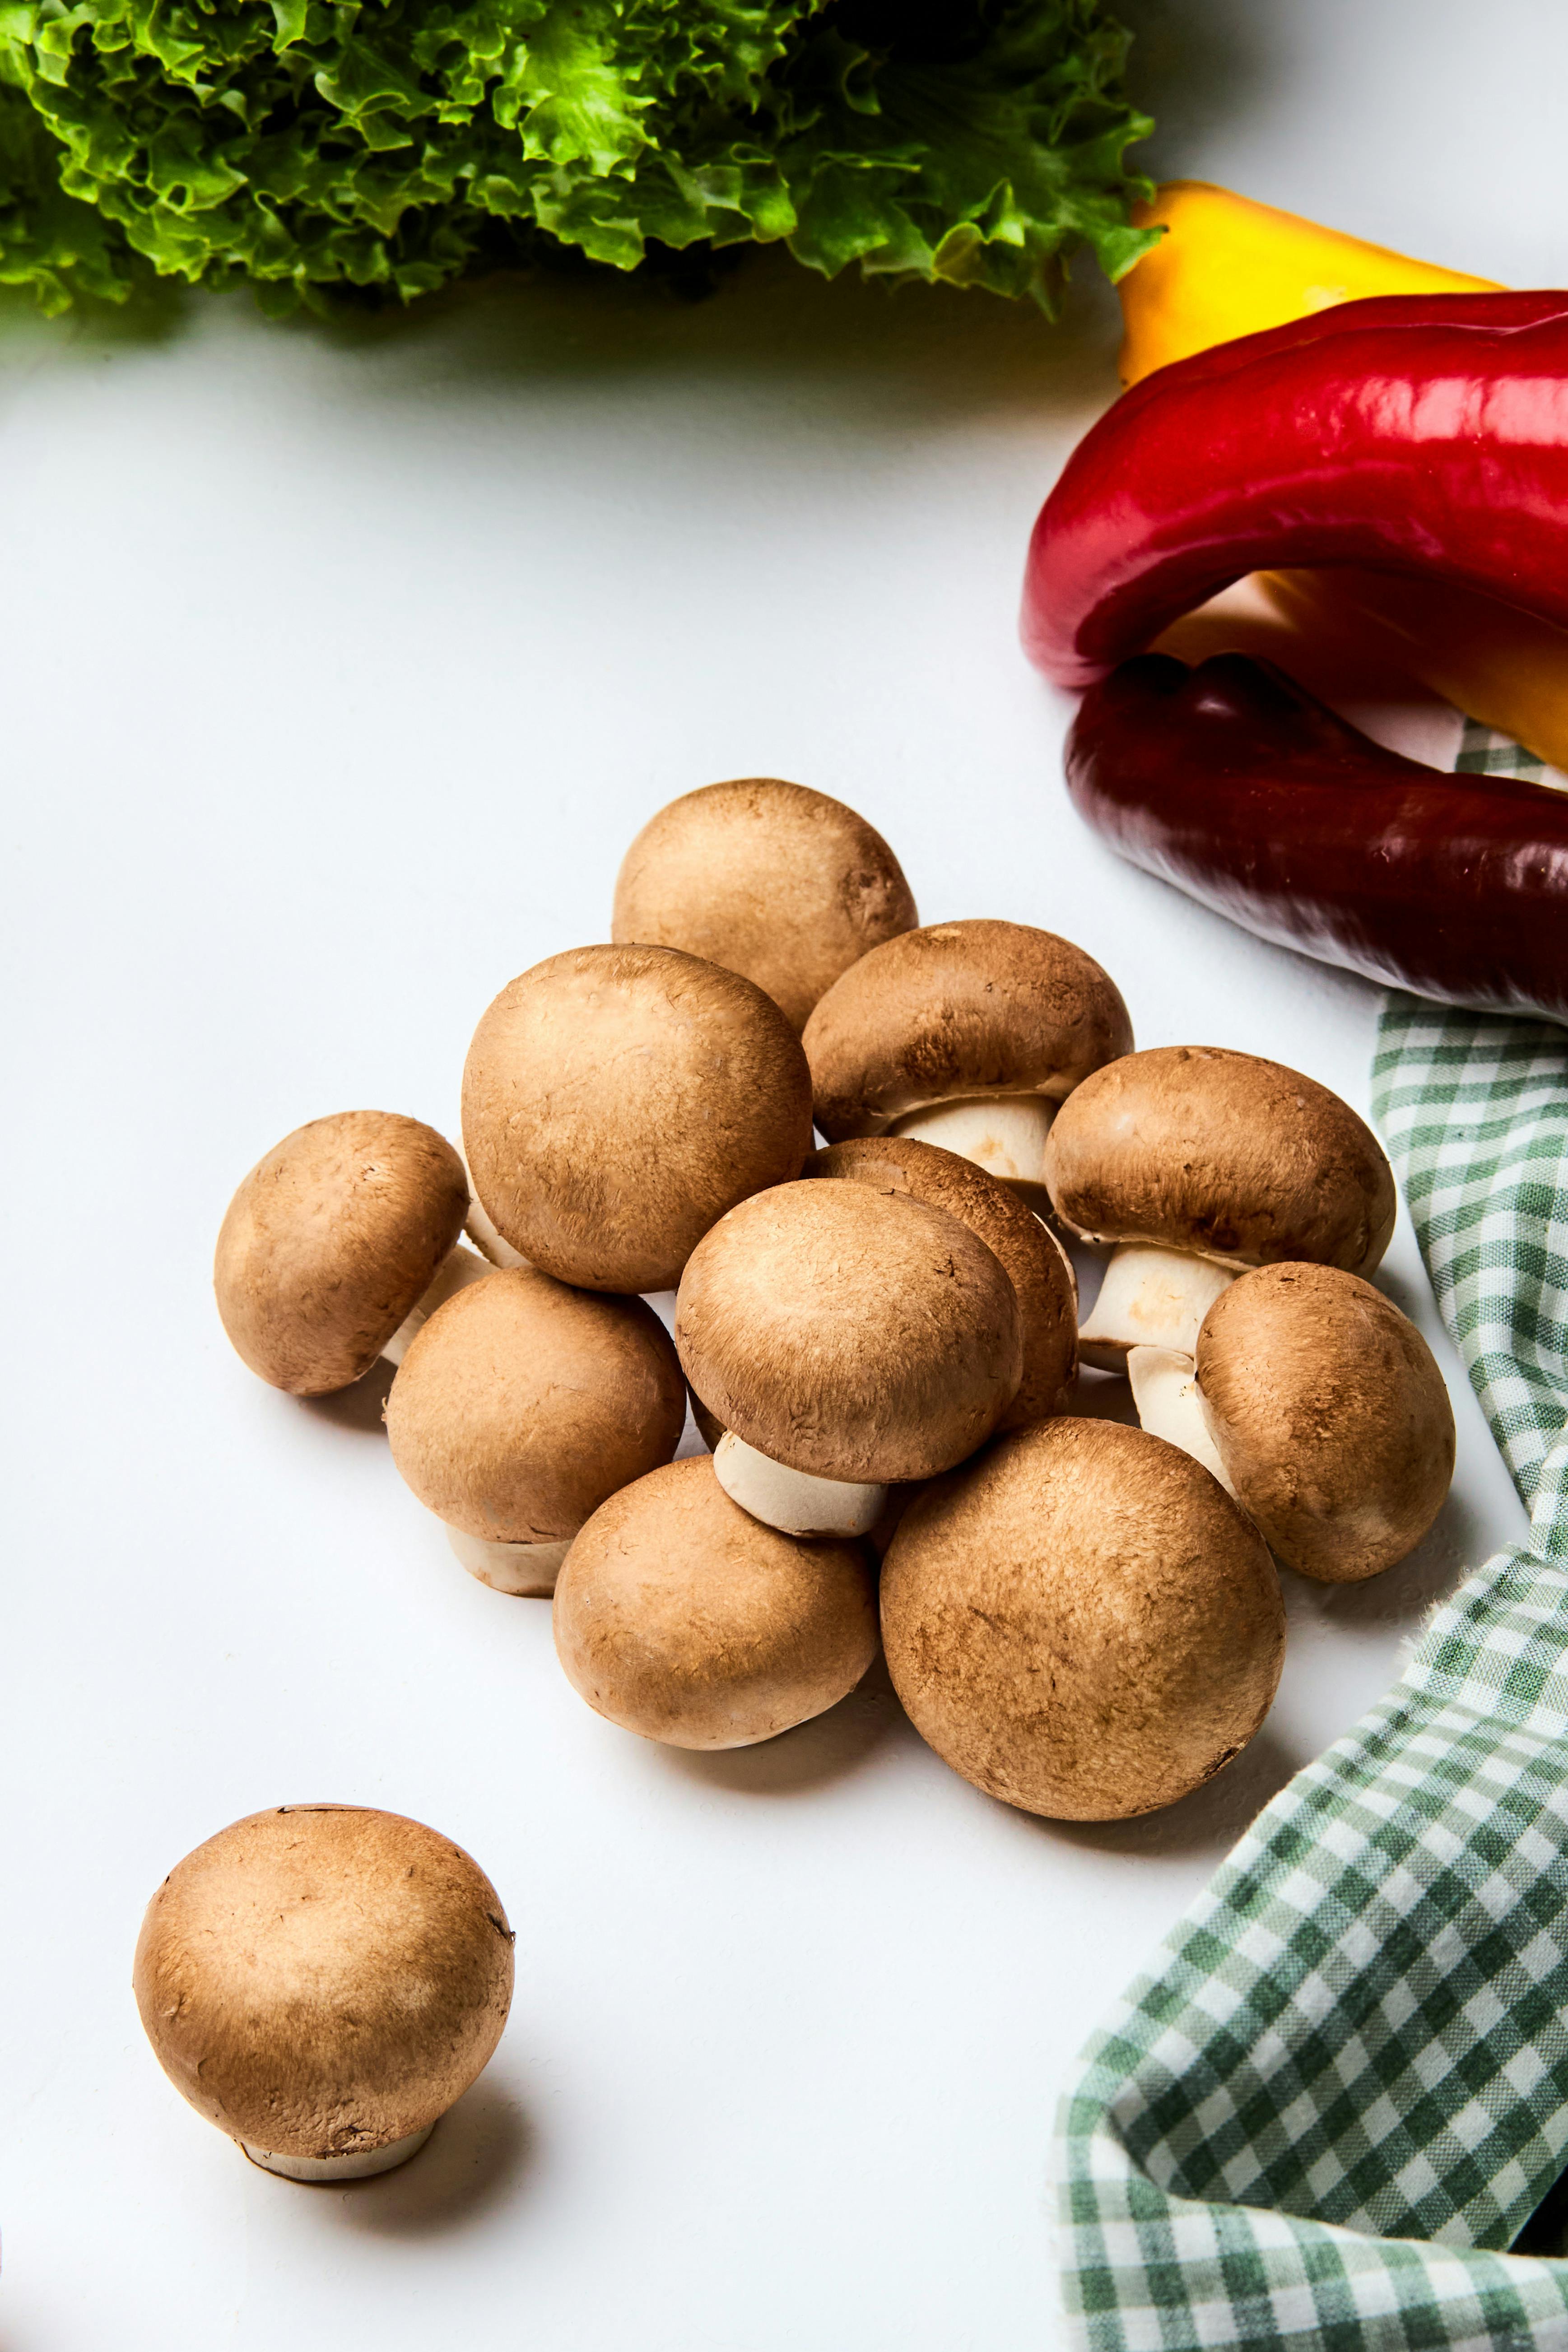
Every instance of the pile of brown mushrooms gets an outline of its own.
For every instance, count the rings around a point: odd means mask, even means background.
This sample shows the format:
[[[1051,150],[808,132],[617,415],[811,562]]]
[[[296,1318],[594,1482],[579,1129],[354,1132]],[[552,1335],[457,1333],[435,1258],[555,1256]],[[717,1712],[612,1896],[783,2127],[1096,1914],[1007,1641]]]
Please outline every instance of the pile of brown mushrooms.
[[[412,1118],[359,1110],[312,1120],[268,1152],[236,1192],[216,1244],[216,1303],[239,1356],[276,1389],[320,1396],[395,1366],[384,1414],[394,1464],[470,1573],[502,1594],[552,1596],[560,1664],[592,1708],[644,1738],[704,1749],[767,1740],[835,1706],[884,1654],[916,1729],[957,1772],[1005,1802],[1058,1819],[1115,1820],[1170,1804],[1213,1777],[1259,1729],[1279,1680],[1286,1625],[1278,1566],[1328,1583],[1376,1576],[1420,1541],[1448,1491],[1455,1432],[1444,1381],[1416,1328],[1373,1284],[1396,1210],[1389,1165],[1366,1125],[1321,1084],[1274,1063],[1220,1048],[1135,1049],[1125,1003],[1098,962],[1052,932],[983,919],[922,928],[898,859],[856,813],[818,793],[765,778],[708,786],[661,810],[630,846],[616,886],[611,941],[551,956],[505,986],[478,1022],[462,1077],[462,1151]],[[353,1808],[309,1806],[237,1822],[181,1863],[149,1907],[135,1973],[147,2032],[178,2087],[261,2164],[299,2180],[356,2178],[411,2155],[494,2048],[510,1996],[510,1937],[498,1896],[469,1856],[421,1824]],[[1080,1324],[1076,1267],[1102,1272]],[[710,1452],[677,1457],[689,1412]],[[1141,1427],[1115,1417],[1127,1381]]]
[[[217,1306],[238,1354],[267,1381],[300,1396],[344,1388],[384,1358],[396,1367],[384,1410],[393,1462],[469,1571],[503,1594],[553,1596],[556,1652],[574,1686],[601,1716],[652,1739],[709,1749],[763,1741],[834,1706],[884,1651],[894,1686],[920,1734],[963,1776],[1008,1803],[1059,1819],[1113,1820],[1170,1804],[1214,1776],[1258,1732],[1279,1681],[1286,1622],[1277,1565],[1329,1583],[1376,1576],[1419,1542],[1449,1487],[1455,1430],[1442,1376],[1415,1326],[1371,1284],[1395,1217],[1389,1165],[1367,1126],[1321,1084],[1271,1062],[1215,1047],[1136,1051],[1123,999],[1095,961],[1054,933],[984,919],[924,927],[888,844],[842,803],[790,783],[752,779],[697,790],[658,813],[629,848],[615,892],[611,941],[551,956],[505,986],[478,1022],[462,1078],[462,1153],[417,1120],[374,1111],[317,1118],[270,1150],[238,1187],[216,1246]],[[356,2108],[331,2053],[279,2092],[205,2039],[193,1937],[220,1969],[247,1909],[281,1900],[324,1836],[375,1855],[417,1826],[295,1814],[240,1824],[180,1866],[150,1916],[137,1978],[150,2030],[175,2079],[262,2160],[293,2170],[406,2153],[504,2015],[503,1921],[450,1847],[431,1885],[468,1908],[448,1937],[460,1981],[437,2084],[384,2085]],[[329,1969],[331,1917],[321,1909],[278,1970]],[[1106,1414],[1107,1374],[1129,1380],[1140,1428]],[[1080,1327],[1074,1259],[1104,1274]],[[711,1453],[677,1459],[689,1406]],[[644,1295],[675,1293],[669,1330]]]

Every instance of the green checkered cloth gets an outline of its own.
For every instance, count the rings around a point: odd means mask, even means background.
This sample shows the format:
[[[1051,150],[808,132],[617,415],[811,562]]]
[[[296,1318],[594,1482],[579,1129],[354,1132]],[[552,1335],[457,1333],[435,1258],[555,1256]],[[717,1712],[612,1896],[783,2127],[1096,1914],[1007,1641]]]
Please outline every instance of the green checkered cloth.
[[[1568,2161],[1568,1031],[1554,1024],[1458,1013],[1390,993],[1381,1018],[1373,1096],[1439,1303],[1530,1514],[1530,1540],[1476,1570],[1432,1619],[1405,1672],[1385,1699],[1276,1797],[1188,1912],[1083,2057],[1058,2117],[1056,2168],[1066,2300],[1074,2342],[1102,2352],[1180,2352],[1212,2347],[1314,2352],[1413,2352],[1426,2346],[1568,2351],[1568,2262],[1508,2252]],[[1518,772],[1527,755],[1469,727],[1459,767]]]

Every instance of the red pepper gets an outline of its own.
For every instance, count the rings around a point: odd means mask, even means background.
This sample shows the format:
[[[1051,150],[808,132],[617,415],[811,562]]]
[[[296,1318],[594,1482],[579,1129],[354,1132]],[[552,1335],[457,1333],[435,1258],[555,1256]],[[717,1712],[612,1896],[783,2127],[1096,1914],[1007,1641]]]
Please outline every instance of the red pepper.
[[[1373,743],[1269,665],[1226,654],[1192,668],[1163,655],[1130,660],[1085,696],[1068,740],[1066,774],[1078,811],[1125,856],[1262,937],[1444,1003],[1568,1020],[1568,793],[1517,778],[1454,774],[1428,768]]]
[[[1389,296],[1349,303],[1161,368],[1121,398],[1079,444],[1037,519],[1026,568],[1022,627],[1029,657],[1062,686],[1085,686],[1149,643],[1179,616],[1253,570],[1348,564],[1443,578],[1568,627],[1568,293]]]

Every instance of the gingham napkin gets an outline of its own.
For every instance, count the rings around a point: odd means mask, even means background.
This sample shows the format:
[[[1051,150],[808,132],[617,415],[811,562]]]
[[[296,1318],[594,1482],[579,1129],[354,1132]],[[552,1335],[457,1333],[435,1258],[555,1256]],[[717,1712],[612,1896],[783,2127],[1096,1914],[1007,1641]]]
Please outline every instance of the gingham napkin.
[[[1568,2262],[1506,2252],[1568,2161],[1568,1029],[1453,1012],[1392,992],[1382,1013],[1373,1097],[1439,1303],[1531,1517],[1530,1541],[1472,1573],[1434,1619],[1394,1691],[1269,1804],[1089,2046],[1060,2109],[1055,2160],[1065,2295],[1074,2341],[1100,2352],[1183,2352],[1201,2346],[1312,2352],[1414,2352],[1423,2347],[1568,2350]],[[1470,725],[1458,767],[1540,773],[1525,753]]]

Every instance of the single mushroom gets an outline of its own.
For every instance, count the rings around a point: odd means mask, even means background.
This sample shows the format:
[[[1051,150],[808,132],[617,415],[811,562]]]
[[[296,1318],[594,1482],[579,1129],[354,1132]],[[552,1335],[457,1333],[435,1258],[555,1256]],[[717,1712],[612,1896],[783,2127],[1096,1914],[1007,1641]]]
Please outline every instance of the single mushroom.
[[[1204,1435],[1217,1452],[1232,1491],[1282,1561],[1303,1575],[1327,1582],[1363,1581],[1404,1559],[1430,1527],[1449,1489],[1455,1463],[1455,1419],[1442,1374],[1421,1332],[1388,1298],[1354,1275],[1320,1265],[1289,1263],[1246,1273],[1210,1307],[1197,1339],[1195,1394]]]
[[[185,2099],[262,2168],[297,2181],[338,2182],[385,2172],[412,2156],[491,2057],[506,2021],[513,1983],[513,1939],[494,1887],[463,1849],[414,1820],[359,1807],[307,1804],[258,1812],[221,1831],[178,1863],[149,1904],[136,1948],[132,1983],[142,2022],[161,2065]]]
[[[1023,1372],[1017,1392],[996,1426],[1003,1433],[1067,1409],[1077,1374],[1077,1294],[1073,1268],[1059,1241],[1016,1193],[973,1161],[944,1149],[905,1137],[849,1139],[817,1151],[805,1163],[804,1177],[849,1180],[889,1194],[924,1202],[957,1218],[989,1248],[1011,1280],[1018,1302],[1023,1348]]]
[[[1287,1628],[1278,1578],[1261,1536],[1216,1483],[1182,1452],[1142,1431],[1100,1421],[1059,1416],[1008,1436],[916,1498],[895,1536],[881,1571],[881,1621],[888,1663],[896,1691],[921,1736],[962,1776],[1005,1802],[1058,1820],[1115,1820],[1165,1807],[1212,1778],[1250,1741],[1266,1717],[1279,1679]]]
[[[558,1656],[574,1688],[599,1715],[646,1738],[690,1749],[729,1749],[765,1740],[826,1711],[854,1688],[877,1655],[876,1610],[870,1572],[859,1547],[850,1542],[794,1538],[757,1521],[725,1495],[706,1455],[671,1463],[621,1490],[600,1507],[574,1543],[556,1590],[552,1622]]]
[[[780,1186],[742,1203],[716,1224],[690,1256],[678,1293],[674,1339],[688,1381],[725,1431],[712,1459],[719,1480],[734,1501],[770,1526],[795,1535],[858,1536],[870,1530],[882,1512],[889,1484],[926,1478],[960,1462],[991,1433],[1016,1394],[1023,1370],[1021,1320],[1016,1290],[992,1250],[946,1211],[861,1183],[805,1181]]]
[[[831,1142],[887,1134],[912,1137],[959,1153],[1043,1203],[1043,1152],[1056,1108],[1093,1070],[1131,1050],[1131,1030],[1125,1004],[1107,973],[1084,950],[1051,933],[1006,921],[974,919],[910,931],[878,947],[851,966],[823,997],[806,1024],[803,1040],[812,1069],[817,1126]]]
[[[384,1414],[394,1463],[418,1499],[446,1525],[451,1548],[466,1569],[492,1588],[510,1594],[548,1596],[574,1535],[608,1495],[671,1458],[684,1426],[686,1392],[674,1346],[657,1315],[639,1298],[605,1296],[571,1288],[531,1266],[497,1272],[451,1300],[414,1339],[391,1389]]]
[[[773,1001],[743,977],[675,950],[655,946],[595,946],[552,956],[510,982],[482,1016],[468,1053],[463,1085],[463,1131],[476,1193],[500,1236],[528,1262],[568,1283],[594,1290],[632,1293],[674,1288],[691,1250],[723,1213],[752,1193],[795,1177],[812,1142],[809,1073],[799,1041]]]
[[[314,1120],[286,1137],[247,1175],[228,1206],[217,1240],[214,1277],[218,1310],[228,1338],[249,1368],[272,1385],[295,1395],[321,1395],[350,1386],[382,1356],[395,1364],[419,1324],[458,1289],[491,1271],[488,1264],[458,1244],[470,1203],[467,1174],[458,1153],[430,1127],[398,1114],[357,1110]]]
[[[1252,1265],[1307,1260],[1364,1274],[1379,1263],[1393,1231],[1396,1202],[1391,1170],[1375,1137],[1347,1104],[1318,1082],[1270,1061],[1223,1048],[1169,1047],[1132,1054],[1093,1074],[1062,1108],[1046,1150],[1047,1179],[1058,1217],[1083,1240],[1115,1245],[1099,1297],[1079,1331],[1082,1360],[1103,1370],[1124,1371],[1131,1349],[1150,1347],[1193,1358],[1203,1318],[1238,1274]]]
[[[612,936],[616,944],[643,943],[679,949],[743,975],[774,999],[798,1034],[816,1002],[847,967],[872,948],[918,923],[916,905],[899,863],[879,834],[843,803],[795,783],[763,778],[719,782],[685,794],[660,810],[639,833],[623,860],[615,891]]]

